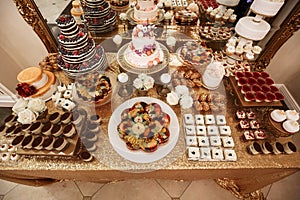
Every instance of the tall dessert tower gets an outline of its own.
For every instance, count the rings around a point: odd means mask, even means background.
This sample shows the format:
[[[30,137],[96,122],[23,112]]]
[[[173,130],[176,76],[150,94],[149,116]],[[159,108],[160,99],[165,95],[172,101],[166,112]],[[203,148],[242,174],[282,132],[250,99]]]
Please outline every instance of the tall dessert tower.
[[[99,34],[103,33],[110,32],[116,28],[116,13],[115,11],[111,9],[110,5],[107,1],[103,0],[84,0],[86,1],[82,1],[82,5],[84,12],[84,19],[86,20],[88,29],[92,34]]]

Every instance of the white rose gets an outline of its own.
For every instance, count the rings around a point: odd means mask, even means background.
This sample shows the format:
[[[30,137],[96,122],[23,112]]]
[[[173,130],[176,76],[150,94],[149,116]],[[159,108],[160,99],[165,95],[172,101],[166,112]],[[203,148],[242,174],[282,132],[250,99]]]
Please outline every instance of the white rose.
[[[187,86],[181,85],[179,85],[175,87],[175,91],[179,97],[185,96],[189,95],[189,90]]]
[[[34,112],[28,109],[26,109],[18,113],[18,116],[17,121],[23,124],[30,124],[35,121],[37,116],[36,115]]]
[[[127,16],[126,13],[120,13],[119,17],[121,21],[122,20],[127,20]]]
[[[144,85],[146,90],[151,89],[153,87],[154,83],[154,79],[153,78],[148,76],[145,80],[144,78]]]
[[[180,104],[182,109],[187,109],[192,107],[193,103],[193,98],[190,96],[187,95],[183,96],[180,100]]]
[[[140,31],[139,33],[138,31],[138,37],[141,38],[144,36],[144,33]]]
[[[178,97],[177,93],[176,93],[173,91],[170,92],[172,93],[168,93],[166,99],[169,105],[177,105],[179,101],[179,97]]]
[[[27,108],[28,101],[23,99],[24,98],[20,98],[14,105],[12,108],[13,111],[17,114],[22,111],[25,110],[26,106]]]
[[[30,100],[29,99],[28,108],[29,109],[35,112],[42,112],[46,110],[46,108],[45,101],[39,98],[35,98]]]
[[[133,86],[137,89],[141,89],[143,86],[143,81],[142,80],[137,78],[137,80],[136,78],[133,82]]]

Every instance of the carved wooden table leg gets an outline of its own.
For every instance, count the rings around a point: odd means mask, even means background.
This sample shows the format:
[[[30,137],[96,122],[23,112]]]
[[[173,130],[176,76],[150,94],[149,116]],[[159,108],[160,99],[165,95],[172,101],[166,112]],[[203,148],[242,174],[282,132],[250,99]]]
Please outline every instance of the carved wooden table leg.
[[[216,183],[223,188],[231,192],[236,198],[244,200],[265,200],[265,198],[261,190],[258,190],[254,192],[243,194],[240,193],[240,189],[238,185],[237,186],[234,180],[226,178],[220,178],[215,180]]]

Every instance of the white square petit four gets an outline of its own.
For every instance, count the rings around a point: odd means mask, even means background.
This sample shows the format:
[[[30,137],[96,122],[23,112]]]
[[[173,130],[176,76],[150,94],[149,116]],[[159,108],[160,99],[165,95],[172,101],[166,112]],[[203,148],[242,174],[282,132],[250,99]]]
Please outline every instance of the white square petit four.
[[[205,123],[208,125],[215,124],[215,119],[214,115],[205,115]]]
[[[230,126],[225,126],[227,125],[223,126],[219,126],[220,131],[220,135],[222,136],[227,135],[225,136],[230,136],[231,134],[231,130]]]
[[[225,148],[228,147],[234,147],[234,142],[232,137],[222,137],[223,148],[224,146]]]
[[[224,152],[225,160],[230,161],[236,161],[237,160],[237,156],[235,151],[232,149],[225,149]]]
[[[222,142],[221,144],[221,140],[220,136],[211,136],[209,140],[210,140],[211,147],[212,146],[221,146]]]
[[[69,90],[72,90],[74,85],[74,83],[69,83],[67,86],[68,91]]]
[[[57,86],[57,90],[62,93],[67,89],[66,86],[67,85],[61,84]]]
[[[186,135],[196,135],[196,130],[194,125],[186,125],[185,128]]]
[[[213,148],[212,151],[212,158],[218,160],[223,160],[224,159],[223,150],[219,148]]]
[[[196,125],[204,125],[204,116],[200,114],[196,114],[195,117]]]
[[[189,146],[198,146],[197,140],[196,136],[186,136],[186,145]]]
[[[193,125],[194,123],[194,118],[192,114],[184,114],[184,120],[185,124],[189,125]]]
[[[57,91],[53,93],[51,99],[52,97],[52,101],[54,102],[58,101],[56,100],[62,97],[62,93]]]
[[[226,119],[224,115],[216,115],[216,121],[217,125],[226,125]]]
[[[55,106],[58,107],[62,107],[64,105],[65,101],[65,99],[63,98],[58,98],[55,102]]]
[[[218,135],[219,133],[219,131],[218,126],[214,125],[210,125],[212,126],[207,126],[207,134],[210,135]]]
[[[206,135],[206,126],[203,125],[199,126],[200,125],[196,126],[196,134],[202,136]]]
[[[197,139],[198,139],[198,143],[200,147],[208,147],[209,145],[209,138],[205,136],[198,136]]]
[[[72,96],[72,91],[70,90],[65,90],[65,91],[63,95],[64,98],[70,99]]]
[[[200,157],[200,151],[198,147],[188,147],[188,159],[191,160],[198,160]]]
[[[200,150],[200,157],[201,159],[205,159],[210,160],[211,158],[211,153],[210,148],[206,147],[201,147]]]

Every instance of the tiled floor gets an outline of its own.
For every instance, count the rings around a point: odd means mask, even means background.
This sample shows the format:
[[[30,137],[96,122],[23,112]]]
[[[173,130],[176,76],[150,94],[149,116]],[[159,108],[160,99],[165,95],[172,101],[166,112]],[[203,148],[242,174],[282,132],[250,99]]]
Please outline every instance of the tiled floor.
[[[231,193],[221,188],[212,180],[202,180],[190,182],[170,180],[152,180],[144,179],[142,180],[132,180],[108,183],[108,184],[84,182],[65,181],[41,187],[34,187],[22,185],[0,180],[0,200],[47,200],[107,200],[113,200],[117,199],[128,200],[157,200],[216,200],[220,199],[225,200],[232,200],[236,199]],[[300,185],[300,173],[295,174],[282,180],[266,187],[262,190],[267,200],[299,200],[300,196],[299,183]]]

